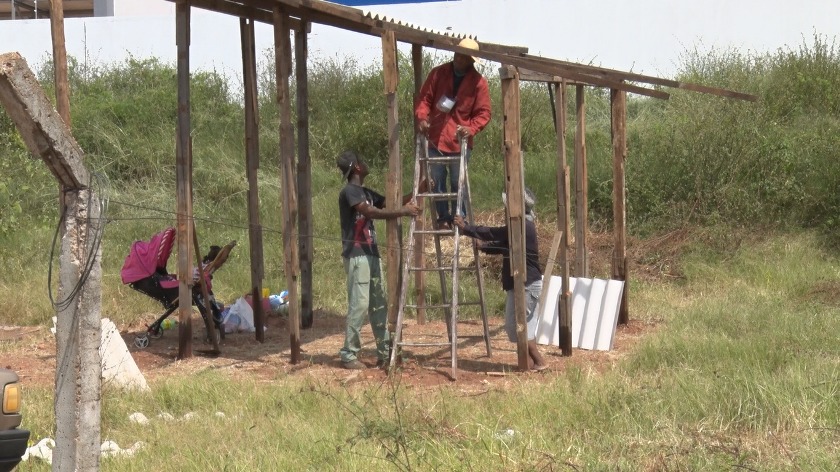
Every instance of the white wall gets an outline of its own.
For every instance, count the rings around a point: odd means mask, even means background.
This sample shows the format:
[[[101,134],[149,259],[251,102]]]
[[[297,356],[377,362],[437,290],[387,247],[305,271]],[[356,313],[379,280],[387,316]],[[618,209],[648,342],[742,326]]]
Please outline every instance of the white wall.
[[[789,45],[795,47],[810,39],[814,32],[834,37],[840,15],[840,2],[833,0],[710,0],[693,2],[668,0],[590,0],[585,2],[568,0],[464,0],[453,2],[376,6],[374,11],[424,27],[476,35],[479,40],[529,47],[532,54],[667,77],[674,75],[681,53],[687,48],[732,48],[763,52]],[[115,18],[66,19],[65,28],[68,54],[101,63],[123,60],[129,53],[136,57],[155,56],[173,64],[176,60],[174,4],[163,0],[115,0]],[[193,69],[215,69],[238,78],[241,67],[238,19],[194,8],[192,16],[191,64]],[[312,58],[353,56],[363,65],[381,61],[380,39],[315,24],[310,40]],[[17,50],[33,65],[48,59],[52,47],[48,20],[0,21],[0,53]],[[272,32],[268,25],[257,24],[258,55],[273,45]]]

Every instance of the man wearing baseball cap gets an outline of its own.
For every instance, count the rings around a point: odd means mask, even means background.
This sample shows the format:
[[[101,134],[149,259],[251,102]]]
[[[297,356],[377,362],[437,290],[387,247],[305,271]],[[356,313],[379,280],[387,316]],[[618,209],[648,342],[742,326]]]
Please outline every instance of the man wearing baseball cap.
[[[473,146],[473,137],[487,125],[491,117],[491,109],[488,84],[486,80],[473,66],[479,58],[470,55],[455,53],[452,61],[433,68],[428,75],[421,89],[419,99],[415,107],[415,116],[420,132],[428,135],[429,157],[454,156],[460,155],[460,139],[465,137],[467,144],[467,161]],[[458,192],[459,162],[431,166],[431,178],[435,181],[434,191],[438,193],[447,193],[447,180],[453,193]],[[436,203],[438,228],[451,229],[453,217],[459,213],[456,201],[441,200]],[[467,49],[479,50],[479,44],[471,38],[463,38],[457,46]],[[460,208],[460,214],[465,216],[465,208]]]

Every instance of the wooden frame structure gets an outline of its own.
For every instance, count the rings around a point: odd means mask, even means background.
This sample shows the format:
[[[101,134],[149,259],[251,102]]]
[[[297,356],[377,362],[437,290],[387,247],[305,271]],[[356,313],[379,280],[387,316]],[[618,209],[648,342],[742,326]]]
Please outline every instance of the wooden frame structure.
[[[512,269],[515,280],[522,281],[525,273],[524,238],[523,166],[519,132],[519,80],[547,76],[560,95],[555,105],[558,116],[558,225],[563,232],[561,262],[564,278],[561,313],[565,312],[564,329],[568,329],[568,266],[566,259],[570,221],[569,171],[565,151],[565,84],[576,85],[577,123],[575,146],[577,245],[576,273],[585,275],[588,271],[586,256],[586,194],[584,86],[605,87],[611,89],[614,171],[615,246],[612,277],[627,280],[625,222],[624,162],[626,158],[625,105],[627,92],[662,99],[670,97],[663,89],[669,87],[743,100],[756,100],[753,96],[734,91],[529,55],[526,47],[482,43],[479,52],[456,46],[463,37],[426,30],[392,19],[364,13],[358,9],[319,0],[167,0],[175,3],[178,58],[177,200],[178,216],[178,273],[184,295],[192,269],[188,255],[192,253],[192,213],[189,78],[190,10],[195,7],[237,17],[241,24],[246,122],[246,157],[249,187],[248,198],[250,261],[258,341],[262,341],[261,287],[264,274],[256,179],[259,167],[253,22],[269,23],[274,26],[277,99],[279,122],[285,276],[290,299],[289,326],[292,364],[300,362],[300,327],[312,324],[312,225],[310,161],[308,151],[308,91],[306,81],[307,33],[312,22],[382,38],[389,162],[385,193],[390,205],[397,205],[402,194],[398,115],[396,42],[411,43],[416,94],[424,77],[421,69],[423,47],[468,54],[501,64],[504,117],[505,185],[509,198],[507,211],[512,243]],[[399,287],[400,246],[398,221],[388,221],[386,261],[389,297],[389,320],[393,320]],[[519,368],[527,368],[523,287],[515,298],[519,336],[518,351]],[[290,76],[292,72],[291,33],[295,33],[297,96],[297,147],[295,127],[291,120]],[[189,324],[191,306],[180,306],[181,329],[179,357],[191,356]],[[624,324],[628,320],[625,289],[620,319]],[[571,354],[570,331],[560,331],[567,334],[568,348],[560,341],[565,355]],[[418,291],[423,289],[423,280],[418,277]]]

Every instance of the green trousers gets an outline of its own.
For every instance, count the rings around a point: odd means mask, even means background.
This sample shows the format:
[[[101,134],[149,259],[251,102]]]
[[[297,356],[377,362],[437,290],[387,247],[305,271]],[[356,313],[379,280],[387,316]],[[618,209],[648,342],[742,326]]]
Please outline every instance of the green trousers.
[[[369,319],[376,342],[378,359],[387,360],[390,354],[390,337],[387,328],[387,303],[382,281],[380,258],[372,256],[357,256],[343,259],[347,278],[348,309],[346,317],[346,331],[344,344],[339,353],[342,362],[348,362],[356,359],[361,346],[360,331],[365,321],[366,315]]]

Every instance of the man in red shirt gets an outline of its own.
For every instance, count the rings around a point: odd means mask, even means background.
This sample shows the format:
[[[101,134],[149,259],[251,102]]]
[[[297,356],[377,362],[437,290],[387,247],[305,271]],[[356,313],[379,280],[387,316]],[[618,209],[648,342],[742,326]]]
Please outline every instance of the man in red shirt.
[[[429,156],[457,156],[461,153],[460,144],[461,138],[465,138],[467,143],[467,161],[473,146],[473,137],[486,126],[491,117],[491,109],[488,84],[486,80],[474,67],[477,58],[469,55],[455,53],[453,60],[432,69],[426,79],[420,91],[420,96],[415,108],[415,115],[420,131],[428,136]],[[434,182],[434,191],[438,193],[447,193],[446,182],[450,183],[451,193],[458,192],[459,162],[431,166],[431,177]],[[456,200],[451,199],[451,213],[449,201],[443,200],[436,202],[438,227],[451,228],[454,215],[458,213]],[[458,46],[479,51],[479,44],[474,40],[465,37]],[[460,214],[465,216],[465,209],[461,208]]]

